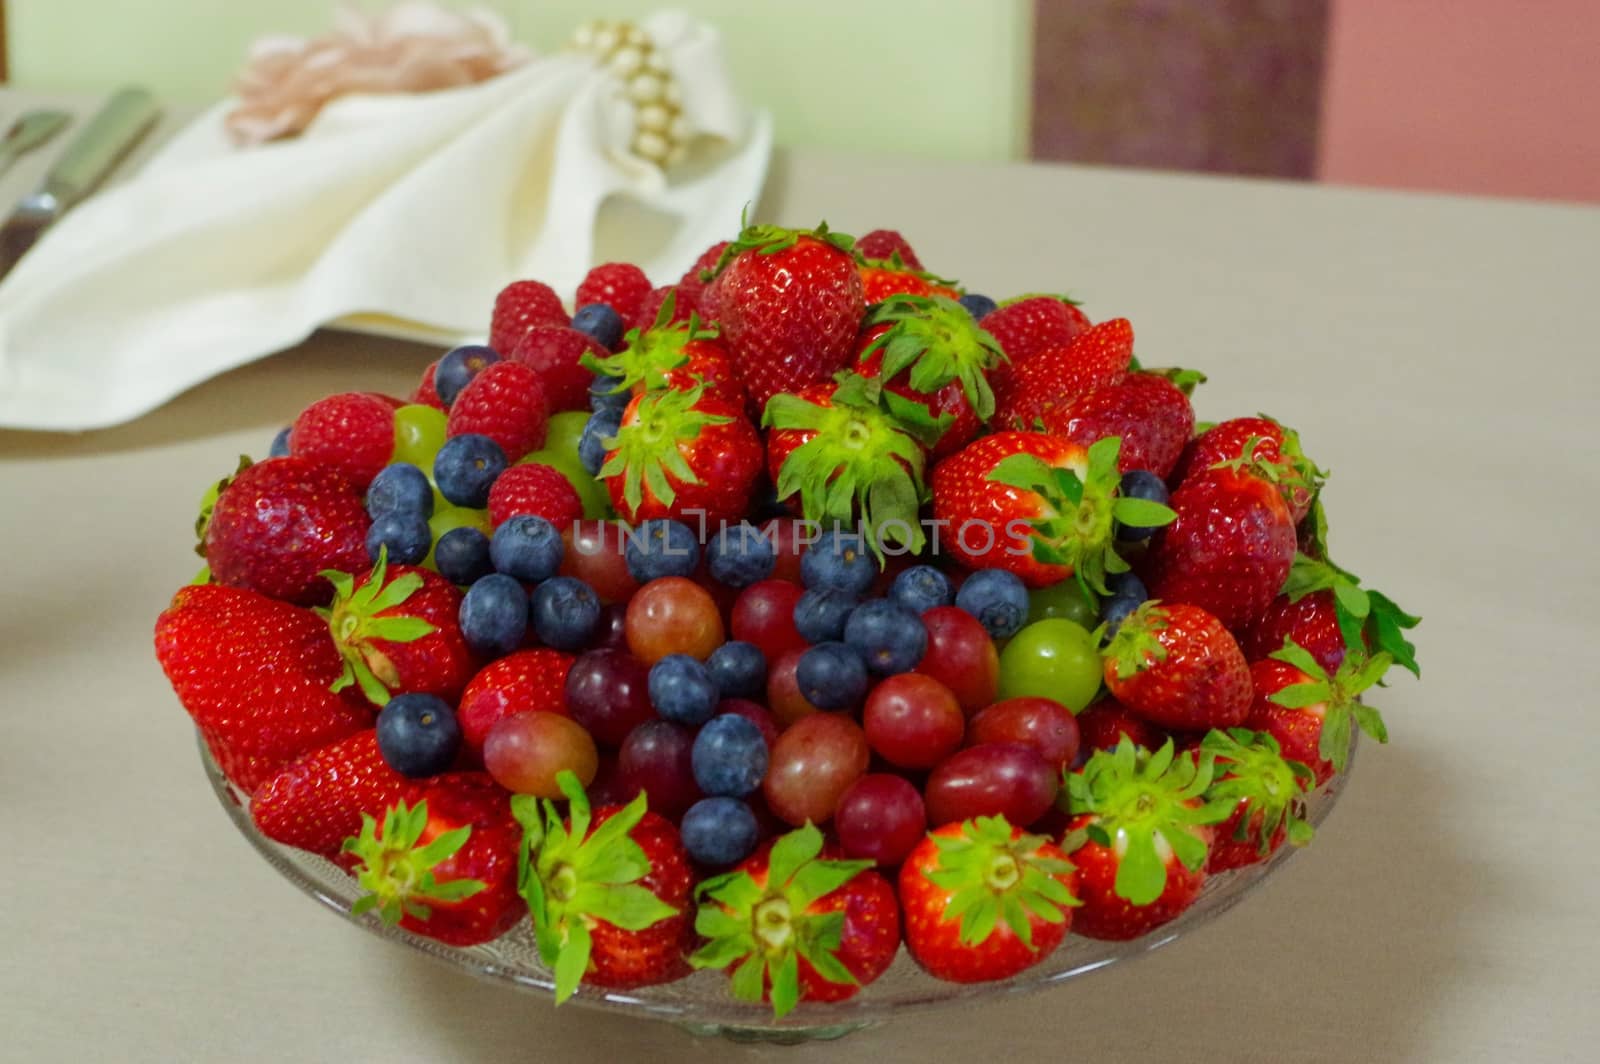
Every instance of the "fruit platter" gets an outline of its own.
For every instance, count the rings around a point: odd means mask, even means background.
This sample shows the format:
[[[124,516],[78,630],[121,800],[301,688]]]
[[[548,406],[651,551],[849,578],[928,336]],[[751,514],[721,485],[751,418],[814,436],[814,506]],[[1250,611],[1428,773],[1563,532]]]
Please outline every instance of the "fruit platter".
[[[1385,722],[1366,697],[1398,668],[1417,674],[1411,615],[1331,558],[1321,470],[1286,423],[1258,414],[1198,424],[1191,398],[1205,376],[1137,353],[1129,319],[1091,316],[1067,295],[1027,294],[997,302],[927,270],[899,232],[840,233],[751,224],[669,284],[619,262],[594,268],[568,301],[540,281],[516,281],[494,300],[487,342],[453,349],[427,368],[410,396],[338,393],[295,413],[260,461],[245,460],[205,492],[196,527],[204,566],[156,620],[155,654],[197,731],[203,768],[236,827],[286,879],[363,927],[478,975],[572,1002],[674,1021],[697,1031],[779,1039],[831,1036],[917,1008],[1051,985],[1159,947],[1236,904],[1311,838],[1346,784],[1360,735],[1387,742]]]

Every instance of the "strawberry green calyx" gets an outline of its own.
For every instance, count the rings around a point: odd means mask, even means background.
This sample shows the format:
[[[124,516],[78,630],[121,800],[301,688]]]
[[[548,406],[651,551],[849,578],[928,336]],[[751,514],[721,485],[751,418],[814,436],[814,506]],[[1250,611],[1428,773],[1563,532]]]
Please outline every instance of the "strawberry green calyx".
[[[471,826],[463,826],[438,835],[425,844],[419,844],[429,819],[426,799],[411,807],[403,800],[386,810],[380,835],[374,817],[363,813],[361,833],[346,839],[342,850],[357,857],[362,863],[357,873],[359,885],[367,892],[352,905],[353,915],[375,910],[386,924],[397,924],[405,916],[426,921],[431,915],[430,904],[449,904],[469,898],[487,888],[484,882],[474,879],[459,879],[437,882],[433,869],[459,852],[470,836]]]
[[[1187,396],[1192,397],[1197,387],[1207,382],[1207,375],[1198,370],[1176,367],[1164,367],[1162,368],[1143,368],[1142,372],[1165,378]]]
[[[854,255],[854,237],[830,230],[825,220],[814,229],[791,229],[774,225],[760,224],[756,225],[744,224],[739,237],[730,243],[715,266],[702,272],[701,279],[710,282],[738,255],[749,252],[765,255],[775,254],[793,247],[801,237],[809,237],[826,243],[847,254]]]
[[[1313,770],[1302,763],[1285,759],[1276,740],[1269,734],[1238,728],[1225,731],[1214,729],[1203,738],[1200,749],[1214,757],[1216,765],[1216,776],[1205,794],[1207,801],[1249,802],[1249,814],[1240,818],[1235,837],[1243,841],[1254,835],[1260,855],[1265,856],[1272,850],[1272,841],[1281,827],[1291,845],[1302,846],[1310,841],[1315,831],[1305,817],[1304,793],[1314,784]]]
[[[1069,773],[1066,778],[1068,809],[1072,814],[1090,814],[1093,818],[1080,835],[1120,854],[1113,888],[1116,895],[1139,907],[1155,902],[1166,888],[1168,873],[1164,852],[1169,853],[1190,870],[1201,869],[1208,857],[1208,845],[1192,829],[1219,822],[1231,814],[1237,802],[1203,800],[1213,776],[1212,756],[1203,750],[1198,757],[1177,757],[1171,738],[1153,753],[1137,746],[1125,736],[1115,749],[1096,751],[1080,773]],[[1070,853],[1085,841],[1082,837],[1064,840],[1062,848]]]
[[[883,351],[881,378],[887,382],[908,369],[910,386],[920,393],[931,394],[954,380],[959,381],[965,398],[977,416],[986,422],[993,414],[995,399],[985,374],[1006,358],[997,340],[972,319],[971,314],[957,302],[948,298],[896,295],[882,303],[867,317],[867,326],[889,323],[891,327],[875,339],[863,353],[863,357]]]
[[[1127,680],[1157,663],[1165,661],[1168,651],[1156,634],[1167,627],[1169,615],[1158,600],[1147,600],[1124,619],[1101,653],[1103,659],[1112,663],[1118,680]]]
[[[1026,947],[1034,948],[1029,914],[1054,925],[1065,921],[1065,909],[1083,904],[1057,877],[1074,871],[1072,863],[1038,853],[1047,840],[1041,836],[1016,833],[1003,814],[964,821],[956,836],[933,835],[938,852],[936,867],[923,875],[939,888],[952,894],[941,917],[960,920],[960,940],[974,947],[986,941],[1003,921]]]
[[[665,505],[670,505],[677,496],[668,475],[681,484],[699,485],[702,481],[689,465],[680,448],[695,441],[707,427],[733,422],[733,416],[708,413],[695,408],[705,392],[702,386],[687,391],[667,390],[647,393],[638,398],[629,422],[621,428],[616,436],[605,440],[609,455],[599,474],[602,479],[622,475],[624,499],[630,509],[637,510],[643,501],[643,490],[647,486],[655,498]]]
[[[1320,705],[1324,707],[1318,754],[1341,773],[1347,764],[1352,724],[1382,744],[1388,741],[1386,726],[1379,711],[1358,701],[1360,694],[1379,683],[1395,661],[1389,653],[1381,652],[1368,657],[1364,649],[1350,649],[1336,673],[1330,676],[1310,653],[1287,637],[1283,647],[1269,656],[1292,666],[1309,677],[1308,681],[1287,686],[1269,695],[1269,701],[1289,709],[1301,709]]]
[[[195,523],[196,543],[194,550],[202,558],[206,557],[206,533],[216,504],[221,495],[238,475],[255,463],[247,455],[240,455],[238,465],[233,473],[223,477],[208,487],[202,498],[199,512]]]
[[[1121,475],[1117,465],[1121,439],[1112,435],[1097,441],[1087,449],[1085,474],[1081,477],[1073,470],[1050,466],[1034,455],[1015,454],[999,462],[987,478],[991,481],[1037,494],[1045,505],[1046,515],[1032,523],[1033,557],[1044,564],[1069,566],[1082,589],[1103,596],[1110,594],[1105,583],[1107,575],[1128,572],[1131,566],[1115,551],[1115,524],[1158,528],[1176,519],[1176,513],[1162,503],[1120,496]]]
[[[1309,594],[1324,590],[1332,591],[1338,624],[1348,652],[1365,653],[1369,646],[1392,657],[1395,663],[1420,677],[1420,669],[1415,657],[1415,646],[1403,633],[1419,625],[1421,618],[1407,613],[1381,592],[1361,587],[1359,577],[1329,562],[1300,553],[1296,556],[1282,591],[1291,601],[1297,601]]]
[[[800,997],[799,961],[804,958],[825,981],[855,986],[858,981],[837,957],[845,918],[844,912],[810,913],[811,906],[874,865],[867,860],[827,860],[820,858],[823,842],[821,832],[810,823],[779,838],[770,851],[765,884],[758,884],[749,872],[738,871],[707,879],[696,890],[704,899],[697,912],[695,929],[708,943],[688,959],[693,967],[723,969],[735,964],[730,988],[737,999],[759,1002],[769,986],[774,1016],[781,1018],[795,1007]]]
[[[568,800],[568,820],[563,819],[553,802],[519,794],[511,798],[511,811],[524,831],[518,859],[518,889],[529,908],[542,961],[555,973],[555,1000],[559,1006],[573,995],[588,968],[592,949],[591,926],[599,920],[626,931],[640,931],[675,915],[677,911],[639,883],[653,868],[641,845],[629,837],[648,811],[643,793],[590,833],[591,807],[580,783],[572,771],[562,770],[556,780]]]
[[[424,584],[421,576],[410,572],[387,581],[387,549],[380,549],[379,559],[366,582],[358,590],[351,575],[330,569],[320,573],[336,590],[331,606],[315,611],[328,621],[333,639],[344,661],[342,673],[329,688],[336,692],[355,684],[373,705],[384,706],[401,681],[394,663],[371,642],[377,640],[394,643],[412,642],[436,631],[436,627],[424,619],[396,614],[378,616],[401,605]]]
[[[853,523],[858,514],[869,535],[869,545],[881,559],[884,541],[897,541],[912,550],[920,550],[926,539],[918,517],[923,490],[924,450],[917,437],[942,433],[941,423],[925,417],[921,425],[886,410],[880,382],[844,373],[826,406],[789,394],[778,394],[769,401],[762,421],[766,428],[808,432],[813,435],[783,459],[775,489],[780,500],[799,494],[804,517],[817,523]]]
[[[686,346],[693,341],[714,339],[719,335],[717,326],[701,324],[698,314],[692,313],[688,322],[673,322],[677,293],[669,291],[653,325],[645,329],[633,328],[626,333],[623,348],[604,358],[587,351],[580,360],[581,364],[595,373],[618,379],[612,393],[630,391],[639,386],[646,390],[655,390],[666,386],[666,372],[686,364],[690,356]]]

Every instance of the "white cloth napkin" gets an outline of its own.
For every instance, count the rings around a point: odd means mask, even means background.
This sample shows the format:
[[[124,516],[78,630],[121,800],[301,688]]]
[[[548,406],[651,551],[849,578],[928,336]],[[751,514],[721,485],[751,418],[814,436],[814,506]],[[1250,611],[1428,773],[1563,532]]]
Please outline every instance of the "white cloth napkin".
[[[618,259],[637,262],[658,285],[675,281],[705,247],[738,231],[741,210],[757,199],[771,153],[771,119],[742,107],[727,76],[719,34],[701,22],[671,11],[642,22],[680,83],[685,115],[698,136],[688,160],[665,173],[617,151],[629,119],[617,82],[586,55],[561,52],[479,85],[413,96],[346,97],[332,102],[301,137],[256,148],[234,148],[223,134],[224,105],[206,114],[180,135],[136,177],[91,199],[59,222],[0,285],[0,426],[79,431],[135,418],[207,378],[298,343],[318,327],[335,323],[448,343],[485,332],[495,292],[515,278],[543,279],[567,299],[590,266]]]

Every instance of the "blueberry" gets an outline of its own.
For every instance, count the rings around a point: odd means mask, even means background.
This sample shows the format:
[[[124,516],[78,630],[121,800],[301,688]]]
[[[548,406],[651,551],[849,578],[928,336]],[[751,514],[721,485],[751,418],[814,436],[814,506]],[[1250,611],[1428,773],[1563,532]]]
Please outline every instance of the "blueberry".
[[[1137,604],[1142,603],[1150,597],[1147,587],[1137,575],[1130,571],[1109,575],[1106,580],[1106,585],[1113,598],[1130,598]]]
[[[491,348],[481,345],[468,345],[454,349],[442,357],[435,372],[434,384],[437,394],[446,407],[451,406],[461,391],[482,369],[501,360],[501,356]]]
[[[1007,638],[1016,633],[1027,621],[1030,605],[1027,589],[1021,580],[1012,573],[998,569],[986,569],[973,573],[962,585],[955,596],[955,605],[980,621],[993,639]]]
[[[1122,622],[1130,615],[1140,607],[1141,601],[1129,597],[1116,596],[1106,600],[1102,608],[1101,615],[1107,627],[1106,633],[1107,637],[1114,635]]]
[[[592,476],[598,476],[609,454],[604,441],[617,435],[620,428],[621,412],[614,410],[601,410],[594,413],[585,424],[578,445],[578,457],[584,469]]]
[[[365,502],[367,512],[375,518],[384,513],[400,513],[419,514],[425,519],[432,515],[434,501],[433,490],[425,474],[414,465],[407,463],[395,463],[386,467],[378,473],[369,486]]]
[[[842,642],[823,642],[805,651],[799,660],[796,673],[796,682],[803,697],[817,707],[826,710],[841,710],[855,707],[865,696],[870,682],[866,664],[859,652]]]
[[[289,437],[291,430],[291,426],[286,426],[277,433],[273,439],[269,451],[269,457],[282,457],[289,455]]]
[[[704,665],[722,698],[760,698],[764,694],[767,668],[765,657],[759,648],[749,642],[731,641],[715,648]]]
[[[429,777],[446,771],[452,766],[461,744],[462,736],[454,709],[438,696],[422,693],[404,693],[391,698],[378,714],[376,724],[376,738],[380,754],[390,767],[402,775],[414,778]]]
[[[466,586],[493,572],[489,538],[476,527],[465,526],[452,529],[440,536],[434,546],[435,565],[441,574],[453,583]]]
[[[584,649],[593,639],[601,619],[602,607],[597,594],[589,585],[575,578],[560,576],[543,581],[532,593],[530,610],[531,626],[541,642],[556,649],[570,652]]]
[[[861,536],[835,529],[824,533],[804,554],[801,561],[802,583],[808,588],[833,588],[858,596],[866,592],[876,577],[878,569]]]
[[[490,546],[490,557],[495,570],[527,583],[538,583],[555,575],[563,559],[564,547],[560,534],[549,521],[542,517],[524,514],[511,517],[495,530]]]
[[[749,523],[743,522],[735,526],[724,528],[708,543],[706,551],[709,572],[712,578],[728,587],[743,588],[765,579],[772,573],[776,560],[776,551],[771,538]]]
[[[389,564],[416,565],[424,560],[432,543],[432,533],[426,517],[418,514],[398,513],[384,513],[377,516],[369,527],[366,538],[366,546],[369,557],[376,559],[385,550]]]
[[[918,614],[885,599],[876,599],[863,603],[851,613],[845,628],[844,641],[861,655],[869,669],[881,675],[890,675],[910,671],[920,662],[927,648],[927,631]]]
[[[571,327],[589,336],[609,351],[616,351],[624,336],[624,322],[613,308],[605,304],[588,304],[578,309],[572,318]]]
[[[673,722],[693,726],[703,725],[715,715],[719,694],[717,685],[704,664],[692,657],[682,654],[669,654],[657,661],[649,670],[648,689],[651,702],[661,717]]]
[[[729,797],[712,797],[700,800],[688,809],[681,820],[680,835],[685,849],[694,861],[711,866],[728,866],[740,861],[753,852],[759,837],[759,826],[754,813],[744,801]]]
[[[939,569],[928,565],[917,565],[902,571],[894,578],[888,593],[888,599],[919,616],[929,609],[949,605],[952,601],[952,591],[950,581]]]
[[[631,390],[625,388],[617,391],[621,379],[604,374],[597,374],[589,388],[589,405],[592,412],[613,411],[620,415],[633,397]]]
[[[491,574],[476,581],[464,595],[459,613],[459,621],[462,634],[469,647],[481,656],[491,658],[504,656],[517,649],[525,638],[529,620],[528,597],[521,584],[512,577],[501,574]]]
[[[1153,473],[1145,470],[1131,470],[1122,476],[1119,492],[1122,497],[1145,500],[1165,505],[1169,500],[1169,493],[1164,481]],[[1118,540],[1131,542],[1148,539],[1160,526],[1119,525],[1117,535]]]
[[[760,728],[747,718],[734,714],[725,714],[711,719],[697,734],[691,750],[691,765],[694,778],[701,791],[710,796],[742,797],[751,793],[760,786],[768,767],[768,749]]]
[[[640,584],[664,577],[690,575],[698,565],[700,550],[695,534],[686,524],[669,519],[655,519],[640,523],[627,538],[624,559],[629,573]]]
[[[475,434],[463,434],[447,440],[437,453],[434,464],[434,478],[441,494],[456,506],[479,509],[486,507],[490,490],[494,482],[507,466],[507,457],[498,443],[486,436]]]
[[[973,293],[969,293],[960,297],[959,302],[967,310],[974,320],[980,320],[997,309],[997,303],[991,298],[984,295]]]
[[[803,638],[813,644],[842,639],[848,617],[860,602],[854,594],[828,588],[805,591],[794,607],[793,618],[796,629]]]

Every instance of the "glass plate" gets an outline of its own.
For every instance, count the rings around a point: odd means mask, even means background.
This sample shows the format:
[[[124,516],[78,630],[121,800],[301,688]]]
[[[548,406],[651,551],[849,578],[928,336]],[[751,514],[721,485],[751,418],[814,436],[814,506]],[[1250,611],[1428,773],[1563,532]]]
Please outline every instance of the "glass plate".
[[[911,1011],[984,998],[1031,993],[1159,949],[1235,906],[1299,851],[1286,845],[1264,863],[1210,877],[1196,903],[1179,918],[1135,941],[1101,942],[1072,935],[1044,962],[1008,980],[967,985],[939,981],[919,970],[903,949],[888,972],[851,999],[840,1003],[803,1003],[783,1019],[774,1021],[769,1008],[731,998],[725,973],[706,970],[674,983],[628,991],[609,991],[584,986],[570,1004],[672,1022],[700,1035],[719,1035],[739,1040],[789,1042],[836,1037]],[[268,839],[253,827],[247,800],[226,781],[201,740],[199,747],[204,769],[223,808],[235,826],[271,866],[307,895],[374,935],[421,952],[472,976],[549,996],[554,986],[550,972],[539,960],[530,924],[526,921],[493,943],[469,948],[452,947],[383,923],[374,914],[352,915],[349,909],[360,893],[355,880],[329,861]],[[1308,796],[1307,819],[1318,826],[1332,811],[1353,767],[1359,736],[1353,732],[1348,769]]]

